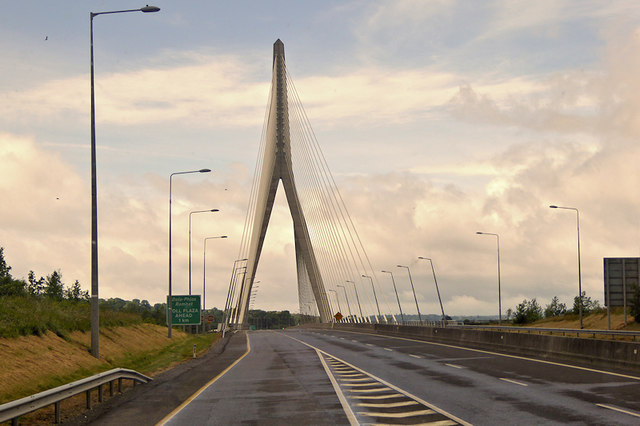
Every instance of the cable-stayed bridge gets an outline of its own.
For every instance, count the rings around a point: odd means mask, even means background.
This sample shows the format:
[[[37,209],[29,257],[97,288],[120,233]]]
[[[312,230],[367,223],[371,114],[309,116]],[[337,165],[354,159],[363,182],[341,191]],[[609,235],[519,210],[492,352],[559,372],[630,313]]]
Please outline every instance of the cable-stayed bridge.
[[[283,42],[277,40],[274,44],[271,88],[239,254],[234,263],[225,308],[225,322],[239,327],[246,326],[249,304],[263,245],[277,190],[282,182],[293,221],[300,313],[320,318],[325,323],[333,321],[335,313],[340,312],[349,322],[395,322],[395,316],[382,314],[391,311],[359,236],[316,138],[286,66]]]

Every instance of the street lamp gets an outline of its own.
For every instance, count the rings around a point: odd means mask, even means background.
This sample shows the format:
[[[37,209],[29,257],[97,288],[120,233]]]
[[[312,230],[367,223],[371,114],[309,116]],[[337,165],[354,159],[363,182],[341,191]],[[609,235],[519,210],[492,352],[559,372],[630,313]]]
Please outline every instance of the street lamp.
[[[362,312],[361,305],[359,300],[359,296],[357,290],[357,288],[355,282],[348,280],[345,281],[353,284],[355,293],[356,295],[358,305],[360,314],[361,316],[360,318],[363,323],[364,321],[364,317]]]
[[[210,210],[205,210],[191,211],[189,214],[189,232],[188,236],[189,246],[189,258],[188,271],[189,275],[188,284],[188,294],[191,295],[191,250],[192,246],[191,241],[191,221],[192,215],[195,213],[212,212],[217,212],[220,210],[216,209],[208,209]]]
[[[420,311],[418,305],[417,299],[410,271],[409,266],[397,265],[397,267],[402,268],[406,268],[408,272],[409,277],[415,301],[420,323],[422,326],[422,321]]]
[[[362,277],[365,278],[369,278],[369,279],[371,282],[372,287],[376,304],[378,314],[378,318],[376,320],[377,323],[381,314],[376,293],[375,288],[372,277],[367,275],[362,274]],[[386,319],[385,317],[385,321],[386,323]]]
[[[198,170],[178,172],[170,174],[169,206],[169,277],[167,307],[168,338],[172,338],[172,308],[171,304],[172,294],[172,216],[171,212],[172,200],[172,179],[174,175],[197,173],[207,173],[212,171],[209,169],[202,169]]]
[[[93,18],[99,15],[132,12],[140,11],[146,13],[159,11],[160,8],[148,5],[140,9],[99,12],[90,12],[90,81],[91,85],[90,96],[91,145],[91,196],[92,204],[91,209],[92,213],[91,230],[91,330],[91,353],[95,358],[99,358],[99,308],[98,285],[98,243],[97,198],[97,179],[96,156],[95,105],[94,74],[93,24]]]
[[[209,237],[204,238],[203,247],[203,299],[202,303],[203,309],[203,313],[206,308],[205,302],[206,290],[206,242],[211,239],[225,239],[227,238],[226,234],[221,236],[217,236]]]
[[[498,283],[498,291],[499,313],[499,325],[501,325],[501,293],[500,270],[500,252],[499,239],[499,235],[495,233],[490,233],[477,231],[476,234],[481,235],[492,235],[496,237],[497,245],[497,261]]]
[[[565,207],[553,205],[548,206],[553,209],[560,209],[573,210],[576,212],[577,228],[577,245],[578,267],[578,273],[579,295],[579,311],[580,329],[584,328],[583,327],[583,302],[581,286],[581,267],[580,244],[579,211],[577,208],[569,207]]]
[[[380,272],[387,273],[389,273],[391,276],[392,281],[395,294],[396,294],[397,301],[400,312],[402,322],[404,325],[404,317],[400,303],[396,286],[395,281],[393,276],[393,272],[384,270]]]
[[[345,294],[345,300],[346,298],[349,314],[349,315],[351,322],[354,322],[354,319],[350,308],[350,304],[348,299],[348,295],[346,291],[346,289],[344,285],[339,285],[338,283],[337,287],[342,287]]]
[[[431,258],[422,257],[418,257],[418,259],[425,260],[429,260],[431,264],[432,271],[435,284],[439,301],[441,307],[443,324],[446,324],[446,318],[443,307],[437,282],[433,262]]]

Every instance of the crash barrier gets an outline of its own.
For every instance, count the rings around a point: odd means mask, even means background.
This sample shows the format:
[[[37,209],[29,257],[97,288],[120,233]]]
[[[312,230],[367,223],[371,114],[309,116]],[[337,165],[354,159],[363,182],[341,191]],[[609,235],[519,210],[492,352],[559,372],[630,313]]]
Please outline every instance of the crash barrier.
[[[66,399],[84,392],[86,395],[86,405],[87,409],[91,409],[91,394],[94,389],[98,389],[98,398],[99,402],[103,402],[103,385],[109,384],[110,397],[114,394],[114,383],[117,382],[118,386],[118,392],[122,392],[122,381],[126,379],[132,380],[135,387],[135,383],[147,383],[153,379],[135,371],[121,368],[117,368],[61,386],[26,397],[7,403],[0,405],[0,423],[11,420],[11,424],[17,426],[19,417],[48,406],[54,405],[55,409],[55,423],[60,424],[60,402]]]
[[[516,327],[502,327],[477,329],[470,326],[440,327],[411,326],[387,324],[322,324],[317,323],[304,325],[309,327],[363,332],[415,339],[438,343],[455,345],[471,348],[525,356],[533,356],[550,359],[576,361],[584,364],[603,367],[631,369],[640,371],[640,342],[632,341],[606,340],[607,336],[619,335],[619,333],[603,330],[570,330],[554,329],[554,334],[535,334],[522,332],[524,328]],[[625,335],[634,334],[626,331]]]

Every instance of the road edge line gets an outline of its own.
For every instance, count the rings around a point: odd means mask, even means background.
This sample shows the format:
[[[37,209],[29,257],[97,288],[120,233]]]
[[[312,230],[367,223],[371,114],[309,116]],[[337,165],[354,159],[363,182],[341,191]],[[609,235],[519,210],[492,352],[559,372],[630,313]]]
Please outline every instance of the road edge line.
[[[346,399],[336,380],[328,366],[322,354],[318,349],[314,348],[316,352],[319,357],[321,362],[338,398],[349,421],[350,425],[360,425],[354,413]]]

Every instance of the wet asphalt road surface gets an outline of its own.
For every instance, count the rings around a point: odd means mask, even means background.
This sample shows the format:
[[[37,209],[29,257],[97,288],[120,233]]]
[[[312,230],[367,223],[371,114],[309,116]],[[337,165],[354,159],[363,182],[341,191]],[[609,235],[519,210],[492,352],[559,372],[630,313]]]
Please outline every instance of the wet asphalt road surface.
[[[383,336],[326,330],[285,330],[250,332],[251,350],[245,358],[169,420],[168,424],[349,424],[350,414],[354,423],[423,424],[433,421],[443,424],[511,425],[520,424],[632,425],[640,422],[640,379],[632,374],[623,375],[480,351]],[[383,398],[377,405],[372,397]]]

